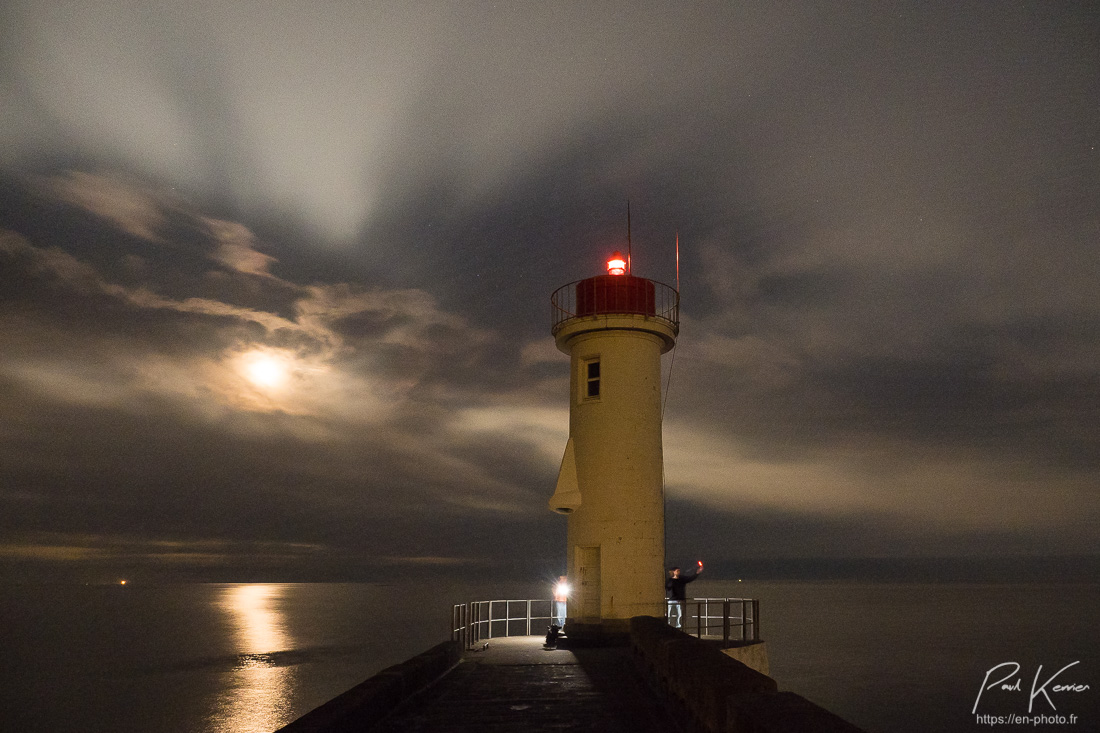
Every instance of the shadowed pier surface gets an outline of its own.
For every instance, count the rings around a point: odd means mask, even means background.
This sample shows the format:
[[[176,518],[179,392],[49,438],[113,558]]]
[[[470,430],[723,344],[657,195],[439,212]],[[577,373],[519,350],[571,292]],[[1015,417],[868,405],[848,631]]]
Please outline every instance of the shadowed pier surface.
[[[680,728],[641,680],[631,659],[629,647],[612,647],[544,650],[542,637],[510,637],[490,640],[485,650],[466,652],[461,663],[425,691],[403,704],[371,730],[398,733],[426,733],[430,731],[599,731],[603,733],[667,733]]]

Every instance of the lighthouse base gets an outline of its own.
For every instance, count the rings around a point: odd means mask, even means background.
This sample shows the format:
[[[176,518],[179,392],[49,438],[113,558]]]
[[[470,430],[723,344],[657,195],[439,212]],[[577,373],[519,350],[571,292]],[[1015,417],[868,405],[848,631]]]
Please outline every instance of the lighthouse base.
[[[618,646],[627,646],[630,642],[630,619],[607,619],[587,620],[567,619],[564,629],[564,633],[568,638],[571,645]]]

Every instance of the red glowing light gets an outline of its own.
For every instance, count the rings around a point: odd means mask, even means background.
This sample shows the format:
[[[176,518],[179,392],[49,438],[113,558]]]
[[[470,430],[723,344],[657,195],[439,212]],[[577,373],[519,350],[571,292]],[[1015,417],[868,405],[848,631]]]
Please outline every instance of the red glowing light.
[[[626,263],[620,252],[615,252],[607,262],[608,275],[624,275],[626,271]]]

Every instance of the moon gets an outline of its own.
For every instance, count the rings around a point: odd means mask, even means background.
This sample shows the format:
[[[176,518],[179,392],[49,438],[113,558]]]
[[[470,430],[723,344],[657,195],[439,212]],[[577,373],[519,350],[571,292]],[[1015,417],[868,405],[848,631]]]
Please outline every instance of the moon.
[[[288,380],[289,370],[285,361],[273,355],[264,353],[255,353],[247,358],[244,372],[248,380],[258,387],[270,389],[280,387]]]

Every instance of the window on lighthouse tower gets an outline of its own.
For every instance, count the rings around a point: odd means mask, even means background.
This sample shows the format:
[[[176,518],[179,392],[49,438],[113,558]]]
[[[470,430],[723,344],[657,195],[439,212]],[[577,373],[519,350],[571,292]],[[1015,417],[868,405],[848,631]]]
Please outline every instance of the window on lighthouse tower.
[[[600,395],[600,362],[598,358],[589,360],[585,362],[585,384],[584,399],[597,399]]]

